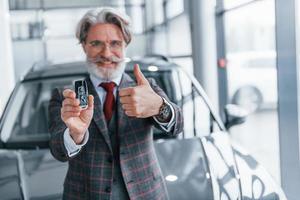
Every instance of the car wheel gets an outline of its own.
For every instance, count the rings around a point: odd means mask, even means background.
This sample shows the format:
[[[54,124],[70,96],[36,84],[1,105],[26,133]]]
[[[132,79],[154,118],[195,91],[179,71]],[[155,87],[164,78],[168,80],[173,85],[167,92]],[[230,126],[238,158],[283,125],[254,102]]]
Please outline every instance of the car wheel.
[[[254,112],[259,109],[262,104],[263,100],[263,98],[261,92],[256,87],[247,85],[249,86],[243,86],[243,87],[238,89],[234,94],[232,98],[232,103],[235,104],[239,105],[246,109],[251,113],[252,112]]]

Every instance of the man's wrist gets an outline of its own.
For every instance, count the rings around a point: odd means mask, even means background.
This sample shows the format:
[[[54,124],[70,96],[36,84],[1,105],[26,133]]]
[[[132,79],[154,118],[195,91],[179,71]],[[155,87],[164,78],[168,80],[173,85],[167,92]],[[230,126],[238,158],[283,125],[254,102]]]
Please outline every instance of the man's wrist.
[[[71,131],[73,130],[70,130],[70,131],[70,135],[73,140],[75,143],[75,144],[79,145],[83,142],[85,134],[86,133],[81,134],[77,134]]]
[[[172,113],[170,104],[162,97],[161,96],[162,104],[160,106],[158,114],[156,115],[155,116],[158,121],[165,123],[165,122],[169,122],[172,116]]]
[[[81,144],[76,144],[73,138],[71,137],[70,130],[68,127],[64,132],[64,144],[67,151],[69,157],[72,157],[79,153],[82,147],[88,142],[89,136],[89,132],[88,129],[84,135],[84,138]]]

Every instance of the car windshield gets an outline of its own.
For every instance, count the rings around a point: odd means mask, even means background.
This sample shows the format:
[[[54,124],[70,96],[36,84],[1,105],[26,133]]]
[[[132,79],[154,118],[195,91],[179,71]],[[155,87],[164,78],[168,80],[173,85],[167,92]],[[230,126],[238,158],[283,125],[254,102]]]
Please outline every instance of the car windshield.
[[[1,132],[1,139],[4,141],[8,141],[12,142],[17,141],[32,141],[44,139],[48,139],[49,138],[47,121],[48,123],[48,110],[49,100],[51,96],[51,93],[54,88],[72,88],[73,80],[79,79],[83,79],[85,77],[74,77],[70,78],[60,78],[40,80],[31,81],[27,81],[20,84],[15,93],[13,97],[13,100],[9,106],[9,111],[4,119],[5,121],[4,125]]]
[[[4,118],[3,117],[4,122],[1,131],[1,139],[5,142],[20,142],[24,141],[28,142],[41,141],[46,141],[49,139],[48,126],[48,109],[49,101],[51,97],[51,93],[54,88],[73,88],[73,80],[84,79],[86,75],[84,74],[81,76],[58,77],[22,82],[17,86]],[[195,90],[191,80],[187,75],[178,69],[171,69],[173,70],[158,71],[154,72],[148,71],[143,71],[144,75],[155,79],[158,84],[166,93],[170,100],[178,105],[182,108],[184,116],[184,132],[178,137],[187,138],[198,136],[202,136],[210,134],[214,125],[213,121],[211,117],[211,113],[201,95]],[[168,134],[162,134],[162,130],[154,129],[154,139],[169,138]],[[133,71],[126,71],[133,77]]]

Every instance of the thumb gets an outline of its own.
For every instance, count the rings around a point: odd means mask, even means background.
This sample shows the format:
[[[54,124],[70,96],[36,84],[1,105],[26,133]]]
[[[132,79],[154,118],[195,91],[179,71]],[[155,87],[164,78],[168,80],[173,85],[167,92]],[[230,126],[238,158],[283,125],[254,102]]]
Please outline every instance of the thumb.
[[[134,67],[134,74],[138,85],[149,85],[148,81],[147,80],[144,76],[140,69],[139,65],[137,64],[135,64]]]
[[[94,104],[94,97],[91,95],[89,95],[88,98],[88,110],[93,110]]]

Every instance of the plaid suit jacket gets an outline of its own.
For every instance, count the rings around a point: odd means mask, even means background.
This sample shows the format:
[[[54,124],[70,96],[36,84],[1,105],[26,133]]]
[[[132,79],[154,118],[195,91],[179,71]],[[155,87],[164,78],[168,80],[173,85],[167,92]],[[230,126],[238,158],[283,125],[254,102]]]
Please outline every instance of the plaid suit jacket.
[[[50,149],[53,156],[60,161],[68,161],[69,165],[68,171],[65,179],[63,195],[64,199],[110,199],[111,195],[111,187],[113,183],[113,172],[114,162],[111,144],[107,126],[103,112],[101,108],[100,101],[94,87],[88,77],[87,80],[89,91],[95,98],[94,105],[94,113],[92,121],[88,129],[90,134],[89,139],[87,143],[75,157],[68,157],[67,151],[64,145],[63,134],[66,128],[66,126],[61,119],[61,110],[63,98],[62,94],[62,90],[54,89],[49,106],[49,130],[51,134],[50,145]],[[117,121],[119,141],[120,145],[120,163],[123,177],[130,199],[169,199],[164,181],[155,152],[153,143],[152,126],[156,124],[152,117],[143,119],[139,118],[129,117],[125,114],[118,97],[117,99],[118,119]],[[175,135],[182,132],[183,124],[183,119],[181,109],[176,105],[171,103],[175,111],[175,124],[171,132],[165,134]],[[124,73],[118,89],[135,86],[136,82],[131,79],[128,75]],[[149,83],[156,93],[165,98],[168,99],[166,95],[157,85],[153,79],[149,79]]]

